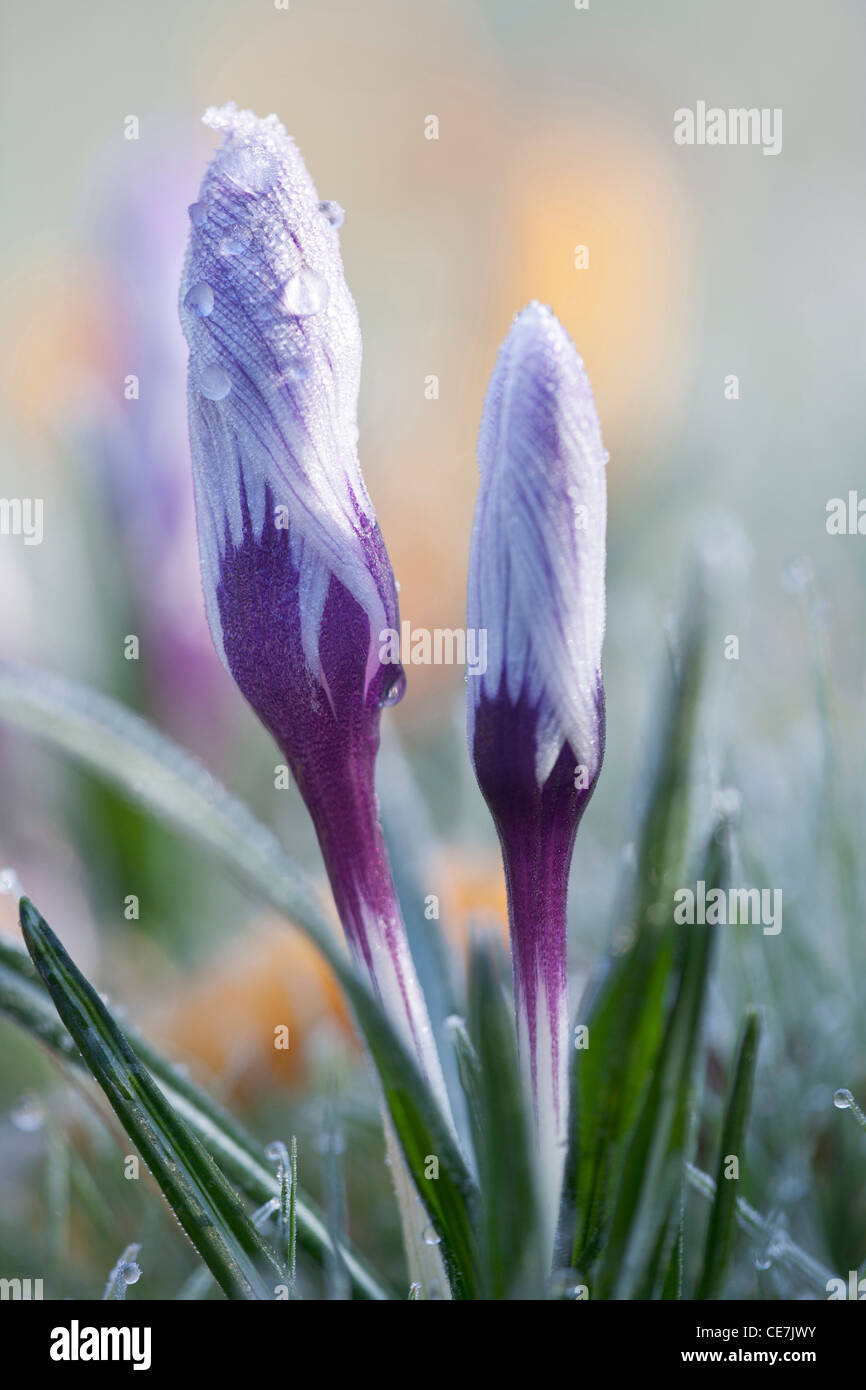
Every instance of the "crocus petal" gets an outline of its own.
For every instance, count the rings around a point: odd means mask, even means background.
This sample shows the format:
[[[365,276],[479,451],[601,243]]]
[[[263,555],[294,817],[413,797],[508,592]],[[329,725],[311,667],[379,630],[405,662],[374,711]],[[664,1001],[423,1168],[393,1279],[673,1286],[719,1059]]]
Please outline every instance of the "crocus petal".
[[[534,1099],[537,1137],[549,1220],[555,1211],[566,1131],[569,1040],[566,962],[566,905],[568,876],[578,824],[600,773],[605,729],[601,661],[605,608],[605,454],[589,380],[572,342],[551,311],[533,302],[517,317],[500,352],[487,395],[479,443],[480,485],[472,538],[468,600],[468,627],[487,631],[487,666],[483,675],[468,677],[468,737],[473,766],[500,837],[508,891],[518,1036]]]
[[[318,671],[318,633],[331,575],[336,576],[369,616],[372,638],[391,623],[397,609],[393,581],[357,456],[357,405],[362,344],[356,310],[343,275],[338,232],[320,208],[318,195],[299,151],[274,115],[262,120],[231,105],[207,111],[204,122],[224,135],[224,144],[211,162],[191,213],[191,235],[181,291],[181,318],[190,349],[189,412],[203,578],[208,613],[217,649],[226,657],[217,592],[224,556],[250,532],[257,538],[283,520],[282,506],[291,520],[292,559],[303,569],[302,641],[309,668]]]
[[[445,1087],[427,1011],[411,960],[378,819],[374,774],[382,704],[393,703],[402,689],[403,668],[380,657],[379,633],[400,627],[395,580],[358,463],[356,416],[361,350],[357,313],[344,279],[334,207],[321,202],[298,150],[273,115],[264,120],[230,106],[206,112],[205,122],[225,136],[190,210],[190,241],[181,292],[181,318],[189,346],[189,417],[203,583],[209,620],[216,647],[238,686],[282,749],[311,814],[349,945],[448,1111]]]
[[[588,376],[570,338],[551,310],[533,301],[515,320],[501,349],[486,398],[478,449],[481,483],[473,535],[468,604],[468,626],[487,629],[487,667],[480,684],[492,699],[502,687],[513,704],[522,694],[537,711],[536,773],[539,786],[546,781],[566,741],[595,780],[603,751],[599,713],[605,610],[606,455]]]

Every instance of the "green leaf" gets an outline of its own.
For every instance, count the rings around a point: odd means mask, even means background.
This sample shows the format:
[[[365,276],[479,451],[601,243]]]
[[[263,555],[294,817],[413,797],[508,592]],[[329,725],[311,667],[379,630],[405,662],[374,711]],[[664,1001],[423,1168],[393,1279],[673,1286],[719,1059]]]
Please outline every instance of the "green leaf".
[[[124,1030],[130,1043],[171,1104],[219,1162],[223,1171],[257,1207],[280,1195],[280,1182],[261,1145],[235,1120],[185,1074],[160,1055],[128,1025]],[[36,976],[29,955],[0,940],[0,1009],[64,1061],[84,1068],[86,1064]],[[298,1191],[295,1201],[299,1245],[321,1264],[331,1240],[324,1217],[309,1197]],[[389,1300],[397,1296],[395,1291],[385,1284],[353,1247],[344,1246],[341,1257],[351,1279],[354,1293],[362,1299]]]
[[[369,991],[344,966],[341,977],[378,1072],[384,1099],[417,1190],[441,1241],[440,1248],[455,1298],[477,1298],[479,1288],[479,1258],[476,1226],[478,1206],[478,1191],[449,1124],[435,1100],[414,1056],[410,1053]],[[438,1160],[434,1168],[429,1159]]]
[[[566,1164],[558,1241],[558,1263],[587,1272],[600,1255],[610,1214],[614,1178],[626,1139],[633,1126],[662,1041],[676,969],[676,934],[673,922],[673,893],[683,883],[687,862],[693,742],[701,681],[706,604],[701,582],[694,582],[680,624],[679,646],[657,737],[633,875],[623,895],[625,906],[618,919],[627,927],[613,942],[606,960],[580,1008],[577,1021],[589,1027],[589,1046],[574,1052],[571,1086],[571,1132]]]
[[[727,1178],[725,1170],[728,1156],[735,1155],[742,1161],[746,1131],[750,1114],[760,1036],[760,1017],[754,1009],[745,1014],[740,1030],[723,1124],[717,1167],[715,1194],[708,1223],[702,1270],[695,1295],[696,1299],[718,1299],[721,1295],[734,1245],[736,1230],[736,1183]]]
[[[62,1019],[128,1135],[139,1148],[163,1194],[197,1252],[229,1298],[266,1300],[274,1297],[265,1272],[269,1264],[279,1279],[279,1263],[244,1211],[234,1191],[202,1144],[174,1111],[96,993],[66,953],[58,939],[28,898],[20,899],[21,928],[32,959]]]
[[[202,763],[140,717],[107,697],[50,673],[0,660],[0,718],[39,737],[117,786],[161,820],[175,825],[227,865],[244,882],[304,930],[326,953],[335,951],[334,931],[320,904],[314,884],[287,858],[273,833],[261,823],[209,773]]]
[[[826,1297],[827,1285],[835,1276],[834,1272],[796,1244],[777,1223],[763,1216],[740,1196],[736,1200],[737,1225],[748,1235],[765,1246],[772,1240],[774,1264],[786,1268],[799,1277],[822,1298]],[[688,1161],[686,1167],[687,1182],[693,1190],[712,1202],[716,1194],[716,1180]]]
[[[543,1266],[540,1224],[531,1135],[517,1053],[513,1017],[506,1001],[490,948],[483,942],[472,943],[469,978],[469,1028],[478,1064],[470,1067],[467,1055],[462,1062],[468,1070],[474,1147],[478,1162],[482,1203],[481,1238],[485,1297],[497,1300],[543,1296]]]
[[[65,680],[10,663],[0,661],[0,714],[20,727],[36,733],[127,790],[129,794],[200,842],[253,889],[308,934],[330,965],[348,997],[383,1084],[386,1101],[419,1192],[435,1220],[443,1245],[443,1252],[462,1290],[474,1287],[477,1275],[469,1206],[475,1187],[446,1119],[415,1064],[369,989],[350,965],[321,908],[311,882],[285,856],[274,836],[214,779],[198,761],[144,721],[107,698]],[[451,1185],[425,1180],[417,1149],[423,1135],[440,1146],[424,1150],[428,1154],[447,1154]]]
[[[660,1049],[618,1177],[615,1200],[598,1273],[597,1296],[621,1299],[659,1297],[667,1273],[678,1219],[684,1175],[695,1072],[700,1060],[704,1010],[716,932],[712,926],[681,927],[683,935],[678,985]],[[700,872],[709,889],[727,889],[730,859],[728,826],[724,822],[712,835]]]

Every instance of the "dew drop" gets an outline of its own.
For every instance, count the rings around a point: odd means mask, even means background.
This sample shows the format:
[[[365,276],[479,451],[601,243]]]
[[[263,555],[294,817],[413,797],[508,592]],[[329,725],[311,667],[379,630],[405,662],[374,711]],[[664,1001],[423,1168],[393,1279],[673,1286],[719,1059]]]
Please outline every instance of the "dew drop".
[[[400,665],[384,692],[380,703],[382,707],[391,707],[399,703],[405,694],[407,686],[407,680],[404,668]]]
[[[773,1260],[767,1253],[763,1253],[755,1257],[754,1264],[757,1270],[764,1272],[772,1268]]]
[[[212,288],[203,280],[193,285],[186,296],[184,303],[186,308],[200,317],[205,318],[211,314],[214,306],[214,296]]]
[[[424,1243],[429,1246],[438,1246],[441,1242],[441,1238],[432,1223],[424,1229],[423,1236]]]
[[[217,401],[223,399],[229,394],[232,384],[228,374],[221,368],[215,365],[208,365],[201,370],[199,382],[201,393],[209,400]]]
[[[345,211],[338,202],[331,200],[326,200],[319,203],[319,210],[325,217],[332,228],[339,229],[344,224],[346,215]]]
[[[241,224],[232,228],[222,236],[219,245],[219,252],[225,256],[241,256],[248,250],[252,239],[252,232],[250,228]]]
[[[122,1266],[121,1274],[124,1284],[131,1285],[137,1283],[141,1276],[141,1270],[137,1263],[129,1262]]]
[[[319,313],[326,307],[329,296],[329,287],[327,281],[320,275],[308,267],[302,267],[286,284],[283,291],[282,301],[285,311],[295,317],[305,317]]]
[[[833,1102],[836,1108],[843,1110],[850,1108],[854,1103],[854,1098],[850,1090],[842,1088],[836,1090],[833,1097]]]
[[[24,1096],[11,1112],[11,1120],[17,1130],[27,1133],[32,1133],[41,1129],[44,1122],[44,1113],[41,1105],[36,1097],[30,1096]]]
[[[206,202],[195,202],[189,206],[188,211],[190,219],[193,225],[197,227],[203,226],[207,218],[208,208]]]

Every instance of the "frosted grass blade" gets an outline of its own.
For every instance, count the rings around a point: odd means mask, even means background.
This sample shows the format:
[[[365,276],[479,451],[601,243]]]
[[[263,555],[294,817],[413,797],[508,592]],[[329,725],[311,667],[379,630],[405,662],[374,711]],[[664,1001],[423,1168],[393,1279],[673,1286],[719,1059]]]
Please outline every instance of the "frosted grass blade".
[[[261,1205],[280,1194],[280,1183],[262,1145],[187,1076],[149,1046],[132,1028],[124,1027],[127,1038],[176,1111],[215,1156],[226,1174],[252,1202]],[[29,955],[0,940],[0,1010],[44,1044],[57,1058],[83,1068],[86,1064],[36,976]],[[325,1219],[311,1199],[299,1191],[295,1197],[298,1245],[320,1263],[330,1243]],[[395,1291],[382,1281],[353,1247],[344,1247],[342,1254],[356,1297],[381,1301],[396,1297]]]
[[[198,1253],[229,1299],[272,1299],[274,1274],[279,1275],[279,1264],[250,1221],[225,1177],[197,1138],[173,1110],[92,987],[67,955],[59,940],[29,900],[20,899],[21,926],[27,947],[59,1014],[120,1121],[146,1161],[165,1198]]]
[[[739,1033],[721,1136],[717,1165],[715,1195],[708,1222],[702,1269],[695,1295],[699,1299],[715,1299],[721,1297],[733,1249],[736,1232],[736,1185],[725,1172],[728,1156],[735,1155],[742,1161],[746,1131],[750,1114],[760,1036],[760,1016],[751,1009],[744,1017]]]

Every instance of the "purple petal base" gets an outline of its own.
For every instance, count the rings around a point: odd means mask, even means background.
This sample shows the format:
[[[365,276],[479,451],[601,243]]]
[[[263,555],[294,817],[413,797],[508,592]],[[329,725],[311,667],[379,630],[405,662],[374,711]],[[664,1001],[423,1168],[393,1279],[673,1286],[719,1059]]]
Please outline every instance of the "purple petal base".
[[[370,662],[372,636],[368,616],[342,583],[332,575],[322,618],[319,651],[324,685],[308,668],[301,641],[300,574],[292,559],[289,532],[266,523],[262,537],[255,536],[245,507],[243,540],[236,549],[227,536],[217,595],[226,660],[237,685],[283,751],[312,818],[340,916],[353,956],[365,966],[375,989],[428,1072],[438,1070],[426,1008],[414,973],[379,823],[374,777],[382,700],[402,673],[401,666]],[[376,534],[364,538],[371,548],[371,569],[383,548]],[[270,497],[266,515],[274,515]]]
[[[524,1023],[529,1052],[528,1060],[534,1096],[538,1098],[542,1070],[549,1072],[547,1089],[552,1091],[557,1131],[561,1131],[565,1119],[568,1036],[566,931],[568,878],[577,829],[598,777],[602,757],[587,788],[575,787],[575,769],[580,760],[566,743],[543,787],[538,786],[535,768],[537,713],[523,697],[513,706],[508,700],[503,687],[495,700],[482,693],[475,712],[473,759],[478,781],[492,815],[500,839],[508,894],[515,1000],[519,1024]],[[604,747],[604,696],[599,674],[597,701],[601,755]],[[550,1038],[550,1056],[539,1055],[539,1034]],[[547,1009],[547,1018],[540,1017],[540,1006]]]

